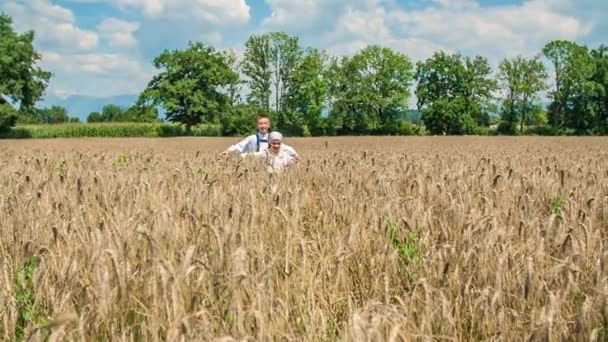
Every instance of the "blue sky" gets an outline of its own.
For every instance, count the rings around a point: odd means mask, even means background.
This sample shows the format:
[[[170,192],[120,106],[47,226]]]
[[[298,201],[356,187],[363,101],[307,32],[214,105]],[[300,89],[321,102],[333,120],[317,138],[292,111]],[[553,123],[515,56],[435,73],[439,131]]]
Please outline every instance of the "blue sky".
[[[0,0],[0,9],[13,17],[16,29],[20,31],[34,29],[37,35],[36,46],[43,56],[42,67],[55,73],[47,93],[53,96],[81,95],[104,97],[139,93],[155,73],[151,60],[164,49],[184,48],[189,40],[205,42],[221,49],[231,49],[242,55],[243,43],[249,35],[279,30],[300,36],[302,45],[325,49],[335,55],[350,55],[368,44],[380,44],[404,52],[414,60],[425,59],[438,50],[484,55],[495,65],[504,56],[524,55],[533,56],[547,42],[554,39],[568,39],[593,47],[608,43],[608,0],[304,0],[300,1],[284,0]]]

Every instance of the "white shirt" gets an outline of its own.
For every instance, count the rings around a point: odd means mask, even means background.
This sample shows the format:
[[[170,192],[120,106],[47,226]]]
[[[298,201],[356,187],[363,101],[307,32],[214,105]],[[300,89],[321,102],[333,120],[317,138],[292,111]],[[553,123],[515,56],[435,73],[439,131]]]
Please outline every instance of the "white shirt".
[[[258,139],[256,134],[247,137],[238,143],[232,146],[227,150],[230,152],[235,152],[239,154],[253,153],[257,152],[257,143]],[[260,141],[260,146],[259,151],[263,151],[269,147],[268,141],[268,133],[258,133],[260,140],[265,140],[264,142]],[[282,149],[293,158],[297,158],[299,156],[296,152],[292,147],[282,143]]]
[[[231,147],[227,150],[231,152],[236,152],[240,154],[247,153],[252,153],[257,151],[257,146],[258,138],[265,141],[260,141],[260,151],[268,147],[268,133],[259,133],[251,135]]]
[[[255,158],[261,160],[265,160],[267,167],[267,171],[270,173],[279,172],[290,165],[295,162],[296,158],[285,147],[286,145],[282,144],[280,149],[278,153],[274,154],[267,149],[257,152],[251,153]],[[289,149],[293,150],[290,146]]]

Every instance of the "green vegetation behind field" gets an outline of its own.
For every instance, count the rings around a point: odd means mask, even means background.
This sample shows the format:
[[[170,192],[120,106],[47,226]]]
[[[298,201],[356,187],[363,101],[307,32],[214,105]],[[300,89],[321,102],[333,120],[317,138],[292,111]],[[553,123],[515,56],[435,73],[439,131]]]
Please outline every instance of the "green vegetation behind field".
[[[42,125],[24,125],[14,127],[9,131],[0,136],[3,138],[15,139],[36,138],[63,138],[96,137],[173,137],[186,135],[186,131],[184,127],[176,124],[162,123],[93,123],[86,124],[76,123],[70,124]],[[221,130],[219,125],[205,124],[201,124],[194,127],[189,135],[196,136],[221,136]]]

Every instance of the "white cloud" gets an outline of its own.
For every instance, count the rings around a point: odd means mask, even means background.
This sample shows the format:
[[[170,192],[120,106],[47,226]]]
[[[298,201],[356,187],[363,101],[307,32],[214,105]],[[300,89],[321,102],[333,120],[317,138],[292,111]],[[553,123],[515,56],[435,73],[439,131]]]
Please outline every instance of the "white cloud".
[[[527,1],[520,5],[510,5],[486,7],[470,4],[456,4],[446,0],[437,0],[440,6],[412,12],[399,11],[391,13],[389,20],[399,34],[418,38],[468,54],[478,54],[488,57],[494,65],[501,57],[522,54],[530,56],[539,52],[543,45],[554,39],[577,40],[590,33],[590,27],[577,17],[560,12],[543,0],[535,0]]]
[[[50,51],[43,51],[41,64],[43,68],[47,68],[62,73],[101,74],[120,73],[133,75],[135,74],[144,73],[144,69],[139,62],[135,59],[126,55],[111,53],[90,53],[62,54]]]
[[[300,37],[302,45],[328,49],[333,54],[352,54],[369,44],[383,45],[405,53],[414,60],[425,59],[438,50],[485,55],[493,63],[507,55],[537,53],[544,44],[553,39],[565,39],[597,45],[605,39],[608,23],[604,18],[608,10],[608,0],[521,0],[516,3],[487,5],[482,0],[418,0],[406,3],[394,0],[265,0],[272,14],[261,20],[258,26],[248,25],[252,11],[245,0],[63,0],[61,7],[56,0],[0,0],[0,8],[13,17],[18,31],[36,30],[36,47],[43,52],[43,66],[54,73],[49,92],[55,94],[112,95],[141,92],[155,71],[149,61],[143,61],[141,56],[151,57],[166,48],[184,48],[187,40],[200,40],[218,48],[233,47],[242,55],[243,41],[251,34],[274,30],[282,30]],[[78,17],[65,4],[71,2],[88,4],[105,3],[125,11],[130,21],[120,18],[120,12],[95,14],[112,16],[101,20],[93,31],[78,26]]]
[[[142,10],[146,16],[155,18],[163,16],[179,18],[190,17],[204,20],[208,23],[221,26],[237,24],[243,24],[249,21],[250,17],[250,8],[245,0],[201,0],[187,1],[165,0],[111,0],[122,8],[134,8]]]
[[[98,35],[94,32],[80,29],[75,24],[75,19],[74,14],[70,10],[54,4],[47,0],[32,0],[25,2],[9,1],[4,6],[4,10],[13,17],[15,26],[18,31],[23,31],[33,29],[36,33],[36,40],[39,44],[51,46],[55,49],[76,50],[90,50],[96,48],[99,40]]]
[[[527,0],[520,4],[486,6],[475,0],[427,0],[427,7],[407,10],[394,1],[366,0],[347,1],[343,0],[313,0],[297,2],[286,0],[267,0],[273,13],[263,20],[263,25],[270,29],[283,29],[304,37],[306,43],[328,49],[332,52],[350,54],[369,44],[378,44],[398,49],[415,59],[426,58],[436,50],[461,51],[466,54],[480,54],[494,60],[507,55],[536,53],[548,41],[555,39],[579,40],[592,33],[595,21],[590,20],[591,12],[584,14],[580,8],[594,4],[608,8],[608,2],[602,6],[602,0]]]
[[[111,96],[123,94],[133,94],[138,93],[144,88],[155,72],[151,66],[145,65],[135,58],[128,55],[113,53],[69,53],[63,54],[51,51],[43,51],[41,66],[56,73],[50,84],[49,93],[57,95],[64,94],[74,94],[94,96]],[[87,82],[81,82],[84,78]]]
[[[352,10],[372,10],[382,1],[378,0],[353,0],[349,1],[341,0],[304,0],[300,1],[286,0],[265,0],[272,10],[271,15],[263,20],[263,26],[270,28],[287,28],[291,30],[313,30],[331,21],[349,9]]]
[[[114,18],[105,18],[97,27],[100,35],[110,43],[110,45],[118,47],[131,47],[136,45],[137,41],[133,34],[139,29],[140,25],[138,22],[129,22]]]
[[[479,5],[476,1],[472,0],[433,0],[431,1],[445,8],[456,9],[460,10],[465,9],[474,9],[479,7]]]

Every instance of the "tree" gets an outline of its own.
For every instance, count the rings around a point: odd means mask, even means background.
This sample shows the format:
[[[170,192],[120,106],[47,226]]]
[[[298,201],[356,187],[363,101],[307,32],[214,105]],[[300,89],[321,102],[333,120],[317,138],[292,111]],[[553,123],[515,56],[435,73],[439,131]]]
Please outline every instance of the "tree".
[[[229,98],[229,102],[230,106],[234,106],[242,102],[241,93],[242,86],[245,82],[239,79],[231,83],[226,87],[226,91]],[[233,70],[237,74],[241,72],[242,65],[238,60],[236,53],[232,50],[230,50],[225,53],[227,63],[232,71]]]
[[[292,84],[291,78],[302,57],[302,50],[298,42],[298,38],[289,36],[282,32],[273,32],[258,36],[252,36],[246,41],[243,65],[243,73],[247,76],[250,90],[249,101],[269,113],[270,111],[271,96],[274,90],[274,109],[278,116],[277,127],[281,128],[285,126],[284,110],[290,107],[286,100]]]
[[[326,73],[329,59],[328,55],[315,49],[309,49],[306,55],[294,71],[292,77],[292,85],[285,101],[289,103],[290,108],[286,119],[292,131],[299,127],[302,134],[309,135],[307,134],[318,135],[323,134],[324,126],[323,128],[322,111],[326,108],[328,97],[328,81]]]
[[[365,48],[351,58],[343,58],[339,63],[335,61],[330,67],[329,73],[331,82],[330,88],[332,93],[332,111],[330,115],[333,123],[338,123],[338,129],[344,132],[353,131],[357,133],[371,132],[380,133],[397,133],[399,126],[398,122],[408,111],[409,88],[413,77],[412,64],[407,56],[388,48],[373,45]]]
[[[150,106],[142,106],[134,105],[129,108],[122,113],[115,121],[128,122],[155,122],[159,121],[157,108]]]
[[[50,107],[38,109],[38,108],[28,112],[22,113],[18,116],[17,121],[18,124],[54,124],[65,123],[69,121],[69,116],[67,110],[63,107],[54,105]]]
[[[69,119],[69,123],[81,123],[81,121],[79,117],[70,117]]]
[[[190,133],[191,127],[202,122],[218,122],[221,117],[229,108],[229,96],[220,90],[238,81],[238,74],[230,69],[228,57],[223,53],[217,52],[214,48],[205,46],[201,43],[190,43],[188,49],[184,50],[165,51],[154,60],[154,66],[161,70],[150,82],[139,98],[138,105],[162,106],[165,110],[167,119],[172,122],[178,122],[186,125],[186,130]]]
[[[282,127],[286,126],[284,109],[290,105],[286,101],[286,94],[288,94],[292,85],[292,75],[298,64],[301,58],[302,50],[299,45],[297,37],[291,37],[282,32],[275,32],[271,34],[271,60],[273,67],[273,71],[274,75],[273,80],[275,96],[275,111],[278,117],[277,126]]]
[[[103,115],[98,112],[91,112],[87,117],[87,122],[90,123],[94,123],[103,122]]]
[[[491,78],[492,70],[486,58],[479,56],[472,58],[468,57],[464,58],[464,69],[463,82],[461,86],[461,91],[465,106],[464,109],[474,120],[476,125],[489,127],[489,108],[493,99],[492,92],[497,89],[497,84],[495,80]]]
[[[523,132],[525,123],[538,112],[538,107],[534,103],[537,98],[538,93],[546,89],[545,80],[548,76],[544,66],[537,58],[529,59],[519,56],[511,59],[505,58],[500,62],[499,67],[498,81],[501,87],[504,92],[502,120],[505,127],[505,132],[511,134],[515,133],[515,124],[518,118],[520,122],[520,132]]]
[[[467,57],[463,58],[459,53],[450,55],[442,51],[436,53],[426,61],[417,63],[416,74],[417,85],[416,92],[418,100],[417,107],[422,113],[422,119],[431,134],[474,134],[479,125],[486,126],[490,124],[489,110],[492,99],[492,93],[496,88],[496,83],[490,76],[492,71],[486,59],[478,56],[474,58]]]
[[[359,86],[359,75],[355,66],[347,56],[340,59],[333,59],[329,67],[327,72],[329,83],[330,102],[331,110],[329,116],[329,131],[340,134],[364,133],[370,125],[366,119],[365,114],[358,98]]]
[[[14,103],[18,104],[21,113],[33,112],[34,105],[43,95],[51,74],[39,68],[36,64],[41,58],[33,47],[34,31],[29,31],[19,35],[12,29],[12,20],[9,16],[0,13],[0,106],[2,106],[0,122],[4,125],[14,125],[16,121],[14,117],[17,112],[9,108],[8,99]]]
[[[244,59],[242,63],[242,68],[243,72],[248,78],[247,82],[250,92],[247,98],[248,102],[258,107],[267,113],[270,113],[270,101],[272,80],[270,39],[269,35],[255,36],[249,38],[245,44],[245,48]]]
[[[64,123],[69,121],[69,117],[68,113],[66,109],[60,106],[53,106],[51,107],[37,110],[38,114],[41,118],[43,123],[48,124],[53,124]]]
[[[550,107],[549,116],[549,123],[558,128],[564,126],[564,99],[562,97],[563,79],[568,57],[576,47],[576,44],[572,42],[561,40],[556,40],[548,43],[543,47],[542,52],[543,54],[552,64],[555,75],[555,89],[551,94],[553,101]]]
[[[120,119],[125,111],[123,108],[117,105],[112,104],[108,104],[103,107],[101,113],[102,121],[105,122],[121,121]]]
[[[373,119],[375,128],[380,130],[380,133],[396,133],[399,127],[398,120],[408,109],[409,89],[413,76],[412,64],[407,56],[388,48],[384,48],[374,45],[366,48],[352,58],[357,65],[362,76],[362,100],[368,103],[369,110],[375,114]]]
[[[222,134],[230,136],[235,135],[249,135],[251,132],[251,127],[256,123],[259,112],[256,105],[248,104],[244,104],[240,103],[233,106],[230,110],[229,115],[225,115],[221,117]]]
[[[1,97],[0,98],[0,133],[4,133],[6,131],[10,129],[10,127],[14,126],[16,122],[17,116],[16,110]]]
[[[595,71],[592,77],[592,80],[595,84],[595,90],[592,101],[596,104],[594,105],[597,115],[596,125],[595,123],[597,133],[608,134],[608,46],[602,45],[597,49],[590,52],[595,66]]]
[[[587,48],[570,41],[557,40],[548,43],[543,49],[544,56],[552,63],[555,74],[555,87],[551,94],[553,101],[549,108],[549,121],[555,128],[570,128],[581,134],[589,133],[596,119],[594,107],[591,102],[596,87],[592,79],[595,72],[595,66]]]

